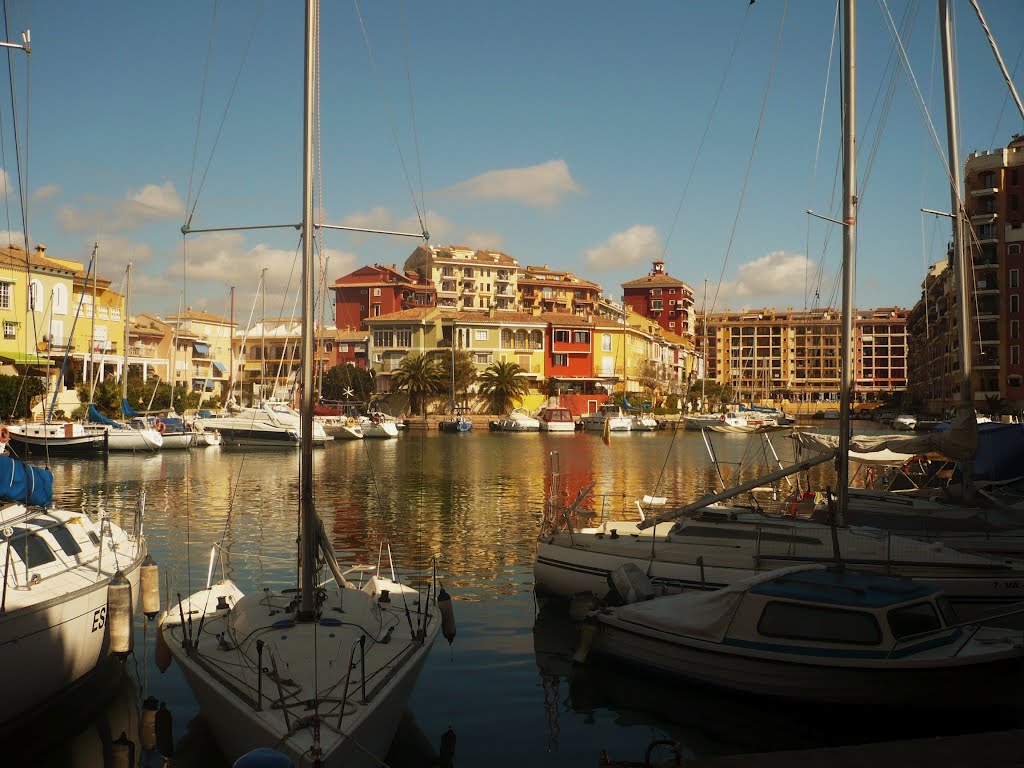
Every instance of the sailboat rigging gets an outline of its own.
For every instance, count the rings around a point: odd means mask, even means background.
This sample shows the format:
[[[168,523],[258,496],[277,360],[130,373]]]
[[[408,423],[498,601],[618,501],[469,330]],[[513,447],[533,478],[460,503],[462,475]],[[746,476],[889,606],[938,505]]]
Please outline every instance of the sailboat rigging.
[[[188,597],[161,617],[160,633],[192,688],[223,752],[232,760],[256,748],[273,745],[297,765],[367,767],[382,764],[422,665],[441,627],[436,575],[423,592],[376,571],[360,586],[348,580],[354,571],[366,570],[362,565],[342,571],[315,507],[313,476],[314,237],[313,200],[314,85],[318,64],[319,3],[307,0],[305,20],[302,223],[302,315],[300,396],[299,518],[301,522],[298,591],[243,593],[232,581],[224,579]],[[317,581],[320,558],[330,567],[335,583]]]

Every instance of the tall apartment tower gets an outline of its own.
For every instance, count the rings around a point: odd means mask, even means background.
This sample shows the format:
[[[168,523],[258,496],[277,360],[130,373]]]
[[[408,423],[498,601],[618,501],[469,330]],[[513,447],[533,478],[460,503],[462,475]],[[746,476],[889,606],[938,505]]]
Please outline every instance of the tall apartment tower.
[[[669,275],[664,271],[665,263],[661,258],[653,261],[651,272],[647,276],[622,283],[624,303],[634,312],[654,321],[664,330],[685,338],[692,339],[695,331],[695,322],[693,314],[693,289],[683,281]]]
[[[518,261],[500,251],[480,250],[458,245],[445,246],[419,245],[407,259],[404,265],[405,272],[413,272],[432,282],[436,289],[436,304],[439,308],[486,312],[492,308],[496,310],[515,311],[518,293]]]
[[[974,152],[967,158],[965,170],[966,207],[973,233],[966,241],[972,244],[972,256],[975,269],[972,311],[975,403],[981,406],[987,400],[1002,399],[1008,406],[1018,409],[1024,406],[1024,367],[1021,360],[1021,273],[1024,265],[1024,136],[1015,135],[1006,147],[986,152]]]
[[[1005,148],[971,154],[966,161],[964,202],[968,221],[965,248],[969,248],[973,265],[970,306],[972,381],[972,400],[976,408],[987,412],[993,403],[1009,412],[1024,409],[1024,368],[1021,357],[1021,273],[1024,268],[1024,136],[1015,135]],[[922,284],[922,296],[909,315],[909,394],[926,410],[939,414],[960,400],[959,312],[956,285],[957,271],[950,252],[947,260],[933,266]]]

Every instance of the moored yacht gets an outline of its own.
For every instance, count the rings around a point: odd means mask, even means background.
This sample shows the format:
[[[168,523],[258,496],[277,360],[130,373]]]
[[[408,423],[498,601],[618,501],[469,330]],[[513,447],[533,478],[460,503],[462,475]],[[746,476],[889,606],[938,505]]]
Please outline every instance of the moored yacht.
[[[601,432],[607,431],[614,432],[630,432],[632,427],[632,420],[617,404],[607,402],[599,405],[596,411],[582,416],[580,420],[585,430]]]

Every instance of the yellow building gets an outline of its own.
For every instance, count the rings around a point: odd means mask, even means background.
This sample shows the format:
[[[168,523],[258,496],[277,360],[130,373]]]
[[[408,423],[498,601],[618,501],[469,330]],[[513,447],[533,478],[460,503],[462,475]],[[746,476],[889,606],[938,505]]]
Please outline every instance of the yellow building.
[[[25,249],[12,245],[0,250],[0,321],[3,325],[3,336],[0,340],[0,358],[9,367],[30,365],[44,367],[52,364],[51,355],[56,357],[58,366],[68,343],[67,337],[74,319],[73,282],[77,265],[45,257],[45,247],[39,246],[26,256]],[[12,367],[6,373],[15,374],[20,371]]]

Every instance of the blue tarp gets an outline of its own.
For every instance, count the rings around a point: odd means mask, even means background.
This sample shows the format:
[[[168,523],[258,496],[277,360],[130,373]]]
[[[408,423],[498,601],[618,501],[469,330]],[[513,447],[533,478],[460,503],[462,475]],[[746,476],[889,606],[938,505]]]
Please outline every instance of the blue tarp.
[[[133,409],[129,404],[127,400],[123,398],[121,402],[121,410],[123,415],[127,418],[138,416],[138,412]]]
[[[88,421],[91,423],[97,423],[118,428],[123,428],[123,425],[103,415],[96,409],[94,405],[90,404],[88,408]]]
[[[1024,465],[1024,424],[978,423],[978,449],[973,461],[973,477],[978,480],[1003,481],[1021,476]],[[935,426],[936,431],[946,431],[950,426],[948,421]]]
[[[6,500],[24,504],[38,506],[47,507],[52,503],[53,476],[50,470],[29,465],[8,456],[0,456],[0,497]]]

